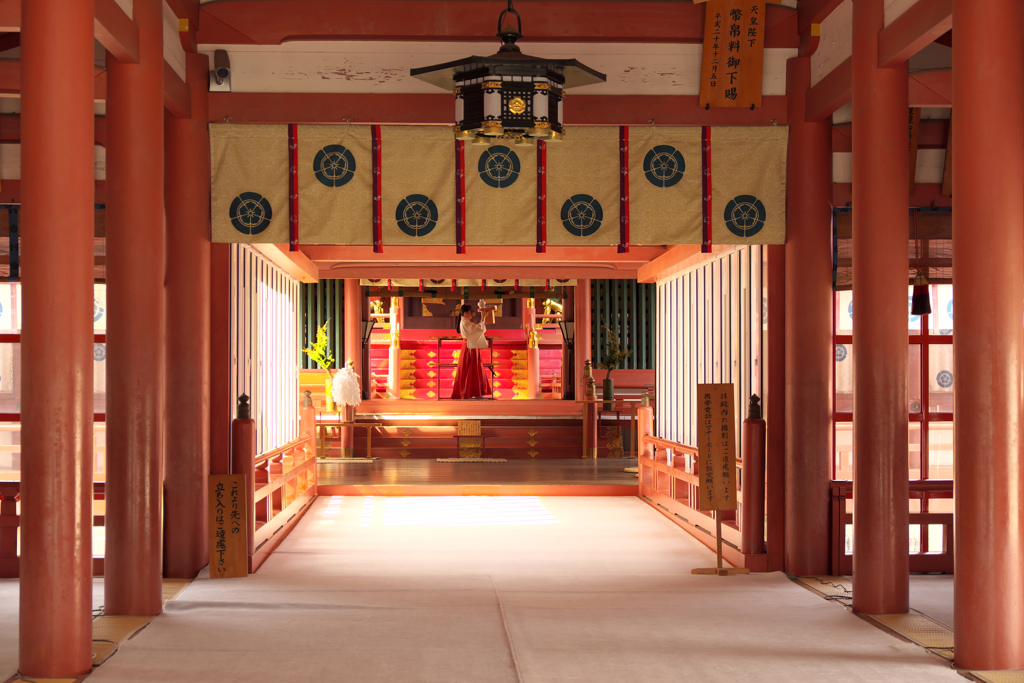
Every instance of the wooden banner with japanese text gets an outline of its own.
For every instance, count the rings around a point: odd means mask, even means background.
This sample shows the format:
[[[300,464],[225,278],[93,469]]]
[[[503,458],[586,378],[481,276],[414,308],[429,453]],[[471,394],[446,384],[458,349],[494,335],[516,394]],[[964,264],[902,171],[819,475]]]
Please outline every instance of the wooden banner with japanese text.
[[[698,437],[700,490],[699,507],[700,511],[737,510],[736,443],[734,400],[734,384],[725,384],[698,384]]]
[[[210,578],[221,578],[244,577],[248,575],[248,551],[247,547],[245,478],[243,474],[209,475],[209,538]]]
[[[761,106],[763,73],[765,17],[765,0],[708,0],[706,6],[699,102],[700,106],[753,108]]]

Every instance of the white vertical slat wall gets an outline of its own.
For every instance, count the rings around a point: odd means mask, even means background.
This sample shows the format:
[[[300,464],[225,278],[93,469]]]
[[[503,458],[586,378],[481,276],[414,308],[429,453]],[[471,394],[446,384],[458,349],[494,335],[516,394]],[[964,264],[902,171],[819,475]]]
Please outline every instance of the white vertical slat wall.
[[[658,283],[656,398],[656,431],[659,437],[697,447],[696,410],[696,388],[699,383],[734,383],[738,416],[737,430],[747,413],[747,406],[751,393],[763,397],[763,367],[766,314],[765,248],[759,246],[734,248],[677,276]]]
[[[270,451],[297,438],[299,429],[299,283],[246,245],[231,245],[231,384],[235,402],[242,393],[250,396],[251,416],[256,421],[257,453]]]

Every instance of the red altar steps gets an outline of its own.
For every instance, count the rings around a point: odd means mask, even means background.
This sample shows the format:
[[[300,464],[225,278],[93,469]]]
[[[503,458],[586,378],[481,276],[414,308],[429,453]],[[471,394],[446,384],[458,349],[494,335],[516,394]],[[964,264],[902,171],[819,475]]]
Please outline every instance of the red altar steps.
[[[542,419],[484,418],[481,422],[481,431],[486,440],[486,450],[483,457],[514,459],[547,458],[579,458],[582,453],[582,427],[579,419],[549,418]],[[372,438],[372,456],[384,458],[445,458],[458,457],[456,438],[458,418],[440,416],[427,422],[420,420],[374,418],[378,422],[385,422],[384,426],[375,429]],[[340,440],[329,430],[326,457],[340,457]],[[357,430],[355,436],[355,451],[358,456],[365,456],[366,440],[364,430]],[[607,455],[607,449],[602,441],[598,457]]]

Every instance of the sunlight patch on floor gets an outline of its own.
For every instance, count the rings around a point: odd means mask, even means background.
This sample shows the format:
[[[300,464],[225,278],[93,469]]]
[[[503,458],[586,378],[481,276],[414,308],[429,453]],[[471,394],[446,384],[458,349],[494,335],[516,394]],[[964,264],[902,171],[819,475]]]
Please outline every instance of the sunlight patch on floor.
[[[520,497],[512,496],[482,497],[440,496],[436,497],[398,497],[385,499],[384,526],[523,526],[559,524],[558,520],[544,507],[537,496]]]

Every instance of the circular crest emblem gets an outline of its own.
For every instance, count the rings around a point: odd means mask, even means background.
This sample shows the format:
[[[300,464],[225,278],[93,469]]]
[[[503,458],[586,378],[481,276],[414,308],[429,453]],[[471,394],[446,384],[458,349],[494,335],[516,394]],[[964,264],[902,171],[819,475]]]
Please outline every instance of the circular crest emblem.
[[[481,154],[478,164],[478,171],[482,180],[491,187],[502,188],[511,186],[517,179],[521,170],[520,161],[517,154],[506,146],[496,145],[487,149]]]
[[[936,377],[936,382],[940,388],[950,388],[953,384],[953,376],[951,372],[946,370],[943,370],[938,373]]]
[[[560,215],[564,228],[572,235],[578,237],[585,237],[596,233],[601,226],[603,218],[603,211],[599,201],[587,194],[578,194],[572,196],[564,202]]]
[[[424,195],[414,194],[408,196],[399,202],[396,211],[396,219],[401,230],[410,236],[421,237],[431,232],[436,225],[438,217],[438,211],[434,202]]]
[[[835,357],[837,362],[842,362],[846,359],[848,355],[848,351],[845,345],[841,344],[837,344],[835,351]]]
[[[676,148],[666,145],[657,145],[650,150],[645,157],[643,165],[644,172],[649,182],[657,187],[670,187],[678,183],[682,178],[685,171],[685,163],[683,155]]]
[[[105,310],[98,301],[94,299],[94,322],[98,321],[103,315]]]
[[[93,355],[94,361],[101,362],[105,360],[106,355],[105,344],[99,343],[95,343],[94,346]]]
[[[351,152],[344,146],[335,144],[326,146],[316,153],[313,163],[313,168],[315,176],[319,182],[328,187],[341,187],[350,181],[356,171],[356,162]]]
[[[243,192],[233,200],[229,210],[231,222],[235,229],[243,234],[256,235],[262,232],[269,225],[272,218],[272,209],[270,203],[262,195],[252,192]]]
[[[953,302],[949,301],[947,305],[947,312],[951,320],[952,318],[953,320]]]
[[[727,228],[734,234],[741,237],[751,237],[759,232],[763,228],[766,217],[766,211],[762,201],[751,195],[740,195],[729,201],[726,206],[724,216]]]

